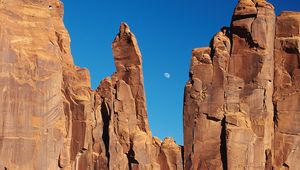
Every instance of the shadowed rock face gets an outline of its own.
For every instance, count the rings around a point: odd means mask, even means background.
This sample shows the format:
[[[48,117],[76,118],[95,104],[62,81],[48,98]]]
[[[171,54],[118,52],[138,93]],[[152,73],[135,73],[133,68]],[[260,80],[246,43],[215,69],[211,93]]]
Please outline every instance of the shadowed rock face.
[[[18,170],[30,169],[34,170],[47,169],[72,169],[76,170],[103,169],[182,169],[181,147],[175,144],[174,140],[167,138],[163,141],[153,138],[149,129],[147,117],[142,67],[142,58],[135,38],[126,24],[122,24],[119,33],[113,43],[113,50],[117,72],[110,78],[104,79],[96,91],[91,90],[89,72],[74,65],[70,50],[70,42],[68,33],[65,28],[62,20],[63,14],[63,5],[59,0],[25,1],[19,1],[13,0],[0,2],[0,32],[0,132],[0,168]]]
[[[211,42],[210,47],[194,49],[192,55],[192,59],[190,71],[190,80],[186,83],[184,106],[184,161],[185,169],[256,169],[300,169],[297,161],[300,157],[298,128],[299,98],[299,44],[300,14],[296,12],[284,12],[275,20],[274,6],[263,0],[256,1],[246,0],[240,0],[234,11],[229,35],[220,32],[215,35]]]

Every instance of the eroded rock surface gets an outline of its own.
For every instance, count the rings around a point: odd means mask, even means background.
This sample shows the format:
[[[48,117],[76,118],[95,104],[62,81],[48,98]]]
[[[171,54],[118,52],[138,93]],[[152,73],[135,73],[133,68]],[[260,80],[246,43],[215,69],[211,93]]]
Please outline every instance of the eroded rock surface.
[[[63,8],[63,4],[58,1],[0,1],[0,8],[1,9],[0,16],[1,23],[0,32],[1,49],[0,50],[0,63],[1,67],[0,78],[0,120],[1,124],[0,151],[0,156],[1,164],[9,169],[54,169],[58,168],[58,159],[67,159],[59,166],[70,166],[71,150],[63,154],[64,146],[71,148],[72,130],[73,125],[68,123],[73,116],[67,117],[65,102],[67,102],[67,98],[62,91],[68,90],[69,80],[63,81],[69,73],[66,72],[68,69],[74,78],[82,79],[82,86],[89,86],[89,82],[83,81],[87,77],[81,78],[76,73],[81,71],[74,66],[70,52],[69,44],[70,40],[62,22]],[[71,92],[77,97],[89,97],[89,89],[82,88],[83,94],[77,94],[77,91]],[[74,96],[67,96],[71,99]]]
[[[275,169],[300,169],[299,159],[300,161],[300,114],[300,76],[300,13],[292,12],[282,12],[277,18],[276,29],[275,52],[275,81],[274,104],[275,110],[274,117],[275,121],[274,154],[275,158],[274,165]]]
[[[135,38],[126,24],[122,24],[119,33],[113,43],[113,51],[117,72],[110,78],[104,79],[96,91],[91,90],[89,70],[80,68],[74,65],[70,49],[70,39],[62,21],[63,13],[63,5],[59,0],[21,1],[0,1],[0,44],[0,131],[0,168],[14,170],[62,169],[66,170],[113,169],[182,169],[181,148],[172,140],[168,138],[162,142],[158,138],[153,138],[149,129],[147,115],[142,69],[142,58]]]
[[[199,48],[193,50],[190,72],[190,80],[186,83],[184,106],[184,161],[185,169],[254,169],[299,169],[298,161],[300,157],[298,136],[299,90],[299,33],[300,25],[298,12],[284,12],[276,19],[273,5],[263,0],[252,1],[248,0],[240,0],[234,11],[229,35],[223,29],[213,37],[209,48]]]

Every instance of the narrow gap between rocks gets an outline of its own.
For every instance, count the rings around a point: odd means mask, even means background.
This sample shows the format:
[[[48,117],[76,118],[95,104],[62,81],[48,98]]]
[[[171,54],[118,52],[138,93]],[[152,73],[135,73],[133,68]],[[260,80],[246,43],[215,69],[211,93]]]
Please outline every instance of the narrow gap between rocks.
[[[103,122],[103,132],[102,137],[105,147],[105,153],[108,160],[107,165],[108,163],[108,168],[109,166],[110,155],[109,150],[109,124],[110,120],[109,115],[109,109],[105,103],[106,102],[102,101],[101,108],[101,114]]]

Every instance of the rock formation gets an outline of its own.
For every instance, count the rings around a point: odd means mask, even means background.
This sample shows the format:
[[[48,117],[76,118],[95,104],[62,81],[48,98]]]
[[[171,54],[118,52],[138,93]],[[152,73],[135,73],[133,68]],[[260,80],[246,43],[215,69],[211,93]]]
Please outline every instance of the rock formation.
[[[106,157],[108,160],[107,164],[110,169],[138,169],[142,170],[161,169],[182,169],[181,149],[171,138],[166,138],[163,142],[156,138],[152,138],[148,125],[144,88],[143,79],[141,54],[134,35],[130,31],[129,26],[124,23],[120,25],[120,31],[112,44],[115,63],[117,71],[111,78],[107,78],[102,81],[95,94],[100,100],[101,113],[103,122],[103,132],[107,132],[102,137],[105,145]]]
[[[82,69],[74,65],[70,49],[70,39],[62,20],[64,10],[63,5],[59,0],[25,1],[0,1],[0,19],[1,23],[0,32],[0,69],[0,121],[1,125],[0,132],[0,168],[12,170],[69,169],[75,170],[102,169],[182,169],[181,147],[175,144],[173,139],[167,138],[163,141],[152,137],[148,124],[143,80],[141,55],[135,38],[126,24],[122,24],[119,33],[113,43],[113,51],[117,72],[110,78],[104,79],[96,91],[91,90],[89,73],[87,69]]]
[[[227,169],[231,170],[240,169],[299,169],[300,148],[299,141],[299,106],[299,95],[300,38],[300,13],[292,12],[284,12],[276,19],[273,5],[263,0],[240,0],[234,11],[229,34],[225,28],[214,36],[208,48],[193,49],[190,73],[190,80],[186,83],[184,106],[184,169]]]
[[[193,50],[190,72],[190,79],[185,86],[184,113],[184,150],[171,138],[167,138],[163,141],[152,136],[148,123],[142,66],[142,57],[136,39],[126,23],[122,23],[112,46],[116,70],[112,76],[104,79],[96,90],[91,89],[89,71],[74,65],[70,49],[70,40],[62,19],[64,11],[62,3],[58,0],[1,0],[0,6],[0,97],[0,169],[19,170],[61,169],[66,170],[189,170],[199,169],[234,170],[244,169],[255,170],[288,169],[295,170],[300,169],[299,161],[300,155],[300,12],[283,12],[276,18],[273,5],[263,0],[240,0],[234,11],[230,28],[223,27],[213,38],[208,48],[197,48]]]
[[[292,12],[282,12],[280,16],[277,17],[275,46],[274,55],[275,60],[274,99],[273,97],[274,105],[274,117],[275,131],[274,144],[273,148],[275,157],[273,165],[274,165],[275,169],[300,169],[299,159],[300,161],[300,122],[300,83],[300,13]]]

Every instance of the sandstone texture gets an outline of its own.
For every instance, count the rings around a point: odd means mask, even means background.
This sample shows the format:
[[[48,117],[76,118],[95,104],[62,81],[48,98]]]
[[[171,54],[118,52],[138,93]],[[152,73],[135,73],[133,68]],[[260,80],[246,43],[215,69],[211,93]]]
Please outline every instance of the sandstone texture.
[[[45,0],[37,1],[29,0],[19,1],[15,0],[9,1],[0,1],[0,45],[0,142],[0,169],[19,170],[39,170],[44,169],[85,170],[108,169],[115,170],[146,169],[183,169],[181,147],[177,145],[173,139],[167,138],[163,141],[153,137],[148,125],[142,68],[142,59],[136,39],[125,23],[120,26],[120,31],[113,43],[113,52],[117,71],[113,76],[104,79],[95,91],[91,90],[89,71],[74,65],[70,49],[70,39],[62,20],[64,11],[62,2],[55,0]]]
[[[126,23],[122,23],[118,33],[112,44],[112,48],[116,69],[113,75],[102,80],[96,90],[91,89],[89,70],[74,65],[70,49],[70,40],[69,35],[63,24],[64,5],[58,0],[1,0],[0,5],[0,101],[0,169],[9,170],[161,170],[285,170],[300,170],[300,13],[285,11],[276,18],[273,6],[264,0],[240,0],[234,11],[231,26],[222,28],[212,39],[209,47],[193,49],[190,71],[190,78],[185,87],[183,123],[184,127],[184,147],[178,146],[172,138],[166,138],[162,141],[152,135],[149,128],[142,65],[142,56],[136,38]]]
[[[300,158],[299,131],[299,100],[300,48],[299,44],[300,24],[300,13],[294,12],[283,12],[276,18],[273,5],[263,0],[252,1],[248,0],[240,0],[234,11],[230,28],[223,28],[213,38],[209,47],[193,49],[190,71],[190,79],[187,83],[185,89],[184,112],[184,169],[224,169],[235,170],[244,169],[255,170],[288,169],[295,170],[300,169],[299,162]]]
[[[274,84],[275,88],[273,102],[274,100],[274,122],[275,126],[274,149],[275,160],[274,161],[274,167],[277,169],[300,169],[299,159],[300,161],[300,123],[300,73],[300,13],[292,12],[283,12],[277,17],[276,30],[275,49],[274,53],[275,63],[275,75]]]

